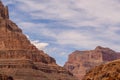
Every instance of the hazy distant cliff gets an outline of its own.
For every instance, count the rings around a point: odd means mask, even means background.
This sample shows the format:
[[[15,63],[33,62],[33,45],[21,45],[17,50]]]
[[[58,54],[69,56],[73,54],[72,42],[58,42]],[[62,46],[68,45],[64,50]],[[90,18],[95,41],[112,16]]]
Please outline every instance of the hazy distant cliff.
[[[83,51],[76,51],[69,55],[68,61],[65,63],[64,67],[71,72],[81,80],[86,73],[90,69],[96,66],[109,61],[115,60],[120,58],[120,54],[119,54],[116,52],[108,48],[104,48],[104,47],[99,46],[97,47],[93,50]]]

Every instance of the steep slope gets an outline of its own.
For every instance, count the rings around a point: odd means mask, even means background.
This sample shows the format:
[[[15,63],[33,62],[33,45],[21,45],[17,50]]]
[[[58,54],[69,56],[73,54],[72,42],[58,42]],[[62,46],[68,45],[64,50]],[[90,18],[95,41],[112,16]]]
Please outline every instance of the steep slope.
[[[70,72],[65,70],[64,68],[57,65],[55,59],[46,54],[41,50],[39,50],[32,44],[30,42],[27,38],[22,32],[22,31],[16,24],[12,22],[9,18],[8,8],[3,5],[1,1],[0,2],[0,73],[2,73],[8,75],[13,76],[15,80],[76,80],[72,74]]]
[[[83,80],[120,80],[120,60],[116,60],[111,62],[110,62],[103,65],[98,66],[92,69],[88,72],[87,73],[85,76]]]
[[[99,46],[97,47],[93,50],[83,51],[76,51],[69,55],[69,59],[68,60],[64,66],[64,67],[72,73],[77,77],[78,77],[79,80],[81,80],[86,73],[90,69],[98,65],[105,63],[109,61],[115,60],[120,58],[120,54],[119,54],[116,52],[108,48],[104,48],[104,47]]]

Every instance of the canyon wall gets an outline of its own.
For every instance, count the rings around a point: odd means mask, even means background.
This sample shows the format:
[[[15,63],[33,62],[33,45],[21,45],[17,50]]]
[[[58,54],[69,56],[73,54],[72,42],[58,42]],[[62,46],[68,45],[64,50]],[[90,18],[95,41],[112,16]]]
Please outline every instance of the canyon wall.
[[[97,46],[94,50],[80,51],[76,51],[69,55],[68,61],[65,63],[64,67],[72,73],[77,77],[78,77],[79,80],[81,80],[86,73],[87,72],[92,68],[98,65],[103,64],[107,62],[112,61],[118,59],[120,59],[120,55],[119,53],[112,50],[108,48],[100,47],[102,46]]]

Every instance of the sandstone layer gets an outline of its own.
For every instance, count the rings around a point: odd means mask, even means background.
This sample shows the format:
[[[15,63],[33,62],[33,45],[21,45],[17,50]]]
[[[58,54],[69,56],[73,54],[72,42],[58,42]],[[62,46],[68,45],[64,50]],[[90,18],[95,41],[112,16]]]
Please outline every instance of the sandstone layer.
[[[0,80],[14,80],[13,77],[3,74],[0,74]]]
[[[98,65],[103,64],[107,62],[115,60],[120,58],[120,54],[119,54],[116,52],[108,48],[104,48],[104,47],[99,46],[97,47],[93,50],[81,51],[76,51],[69,55],[69,59],[68,60],[64,66],[64,67],[72,73],[80,80],[81,80],[86,73],[88,71],[92,68]]]
[[[64,69],[64,68],[57,65],[55,59],[51,57],[45,53],[41,50],[39,50],[32,44],[31,43],[24,34],[23,34],[21,29],[12,21],[9,18],[8,8],[3,5],[1,1],[0,2],[0,73],[12,76],[15,80],[76,80],[72,74],[68,71]]]
[[[83,80],[120,80],[120,60],[114,60],[116,61],[112,61],[108,63],[98,66],[96,66],[96,67],[92,69],[88,72],[87,73],[84,78]]]

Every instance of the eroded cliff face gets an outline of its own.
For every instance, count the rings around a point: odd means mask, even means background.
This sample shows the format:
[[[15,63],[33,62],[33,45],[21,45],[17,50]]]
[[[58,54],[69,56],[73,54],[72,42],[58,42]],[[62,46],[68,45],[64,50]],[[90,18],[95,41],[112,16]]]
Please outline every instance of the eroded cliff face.
[[[51,64],[51,63],[55,64],[55,60],[51,57],[46,54],[41,50],[39,50],[32,44],[30,42],[27,38],[22,32],[22,30],[17,27],[17,25],[10,20],[6,19],[0,19],[0,59],[14,59],[12,58],[17,59],[30,59],[36,62],[42,62],[47,64]]]
[[[0,74],[0,80],[14,80],[13,77],[3,74]]]
[[[76,80],[72,74],[68,71],[64,69],[64,68],[57,65],[55,59],[46,54],[41,50],[39,50],[32,44],[30,42],[24,34],[23,34],[21,29],[13,22],[9,19],[8,8],[3,5],[1,1],[0,2],[0,73],[8,75],[13,76],[15,80]]]
[[[84,77],[83,80],[120,80],[120,59],[116,60],[115,60],[108,63],[97,66],[92,69],[88,72],[87,73]]]
[[[120,58],[120,54],[119,54],[116,52],[108,48],[104,48],[104,47],[99,46],[97,47],[93,50],[83,51],[76,51],[69,55],[68,61],[65,63],[64,67],[72,73],[77,77],[78,77],[79,80],[81,80],[86,73],[87,72],[92,68],[96,66],[110,61],[115,60]]]

